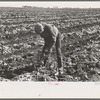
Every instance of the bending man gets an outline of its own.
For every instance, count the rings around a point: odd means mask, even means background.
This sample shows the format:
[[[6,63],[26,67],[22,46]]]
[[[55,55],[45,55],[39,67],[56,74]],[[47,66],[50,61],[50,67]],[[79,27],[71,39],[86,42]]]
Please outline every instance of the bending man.
[[[54,44],[56,48],[57,59],[58,67],[58,73],[62,73],[63,71],[62,59],[61,48],[61,41],[60,34],[58,30],[54,25],[50,24],[45,24],[37,23],[35,26],[35,32],[41,36],[43,39],[44,37],[44,42],[45,42],[42,52],[42,56],[45,54],[50,54],[51,50],[53,46]]]

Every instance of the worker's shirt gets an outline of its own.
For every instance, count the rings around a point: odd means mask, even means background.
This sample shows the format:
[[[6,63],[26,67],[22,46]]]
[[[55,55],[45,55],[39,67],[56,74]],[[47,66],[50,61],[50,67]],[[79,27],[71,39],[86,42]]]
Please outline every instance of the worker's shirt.
[[[45,24],[44,27],[44,31],[42,33],[41,37],[44,38],[45,44],[43,48],[43,53],[45,50],[46,49],[50,50],[52,48],[56,41],[56,39],[59,33],[58,29],[53,25],[51,24]]]

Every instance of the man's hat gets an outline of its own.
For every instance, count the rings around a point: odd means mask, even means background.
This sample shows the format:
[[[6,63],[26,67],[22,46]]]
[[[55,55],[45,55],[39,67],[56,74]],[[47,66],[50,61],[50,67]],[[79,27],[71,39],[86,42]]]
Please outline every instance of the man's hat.
[[[42,24],[41,23],[37,23],[34,28],[36,33],[38,33],[44,28]]]

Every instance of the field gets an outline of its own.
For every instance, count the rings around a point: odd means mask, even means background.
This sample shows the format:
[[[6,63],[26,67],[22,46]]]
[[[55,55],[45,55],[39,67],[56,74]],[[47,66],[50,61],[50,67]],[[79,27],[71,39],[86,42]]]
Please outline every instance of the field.
[[[76,82],[80,82],[78,81],[87,82],[100,81],[100,9],[95,9],[89,8],[91,9],[67,8],[47,8],[31,7],[25,6],[21,8],[0,7],[0,81],[35,81],[33,82],[40,81],[57,81]],[[44,44],[44,43],[43,39],[34,32],[34,26],[36,22],[44,22],[48,23],[53,24],[58,28],[61,33],[62,43],[62,47],[61,49],[63,57],[64,73],[62,76],[58,77],[55,75],[57,67],[56,55],[55,48],[54,48],[50,58],[46,66],[42,66],[42,62],[40,63],[39,59],[40,53]]]

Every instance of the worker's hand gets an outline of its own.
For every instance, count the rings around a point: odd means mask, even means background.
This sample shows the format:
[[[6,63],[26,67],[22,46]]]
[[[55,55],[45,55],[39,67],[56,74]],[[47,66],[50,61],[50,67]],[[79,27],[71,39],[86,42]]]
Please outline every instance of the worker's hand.
[[[46,54],[44,55],[48,55],[50,52],[47,48],[44,53]]]
[[[44,51],[45,55],[49,55],[50,54],[52,50],[50,49],[45,49],[45,53]]]

